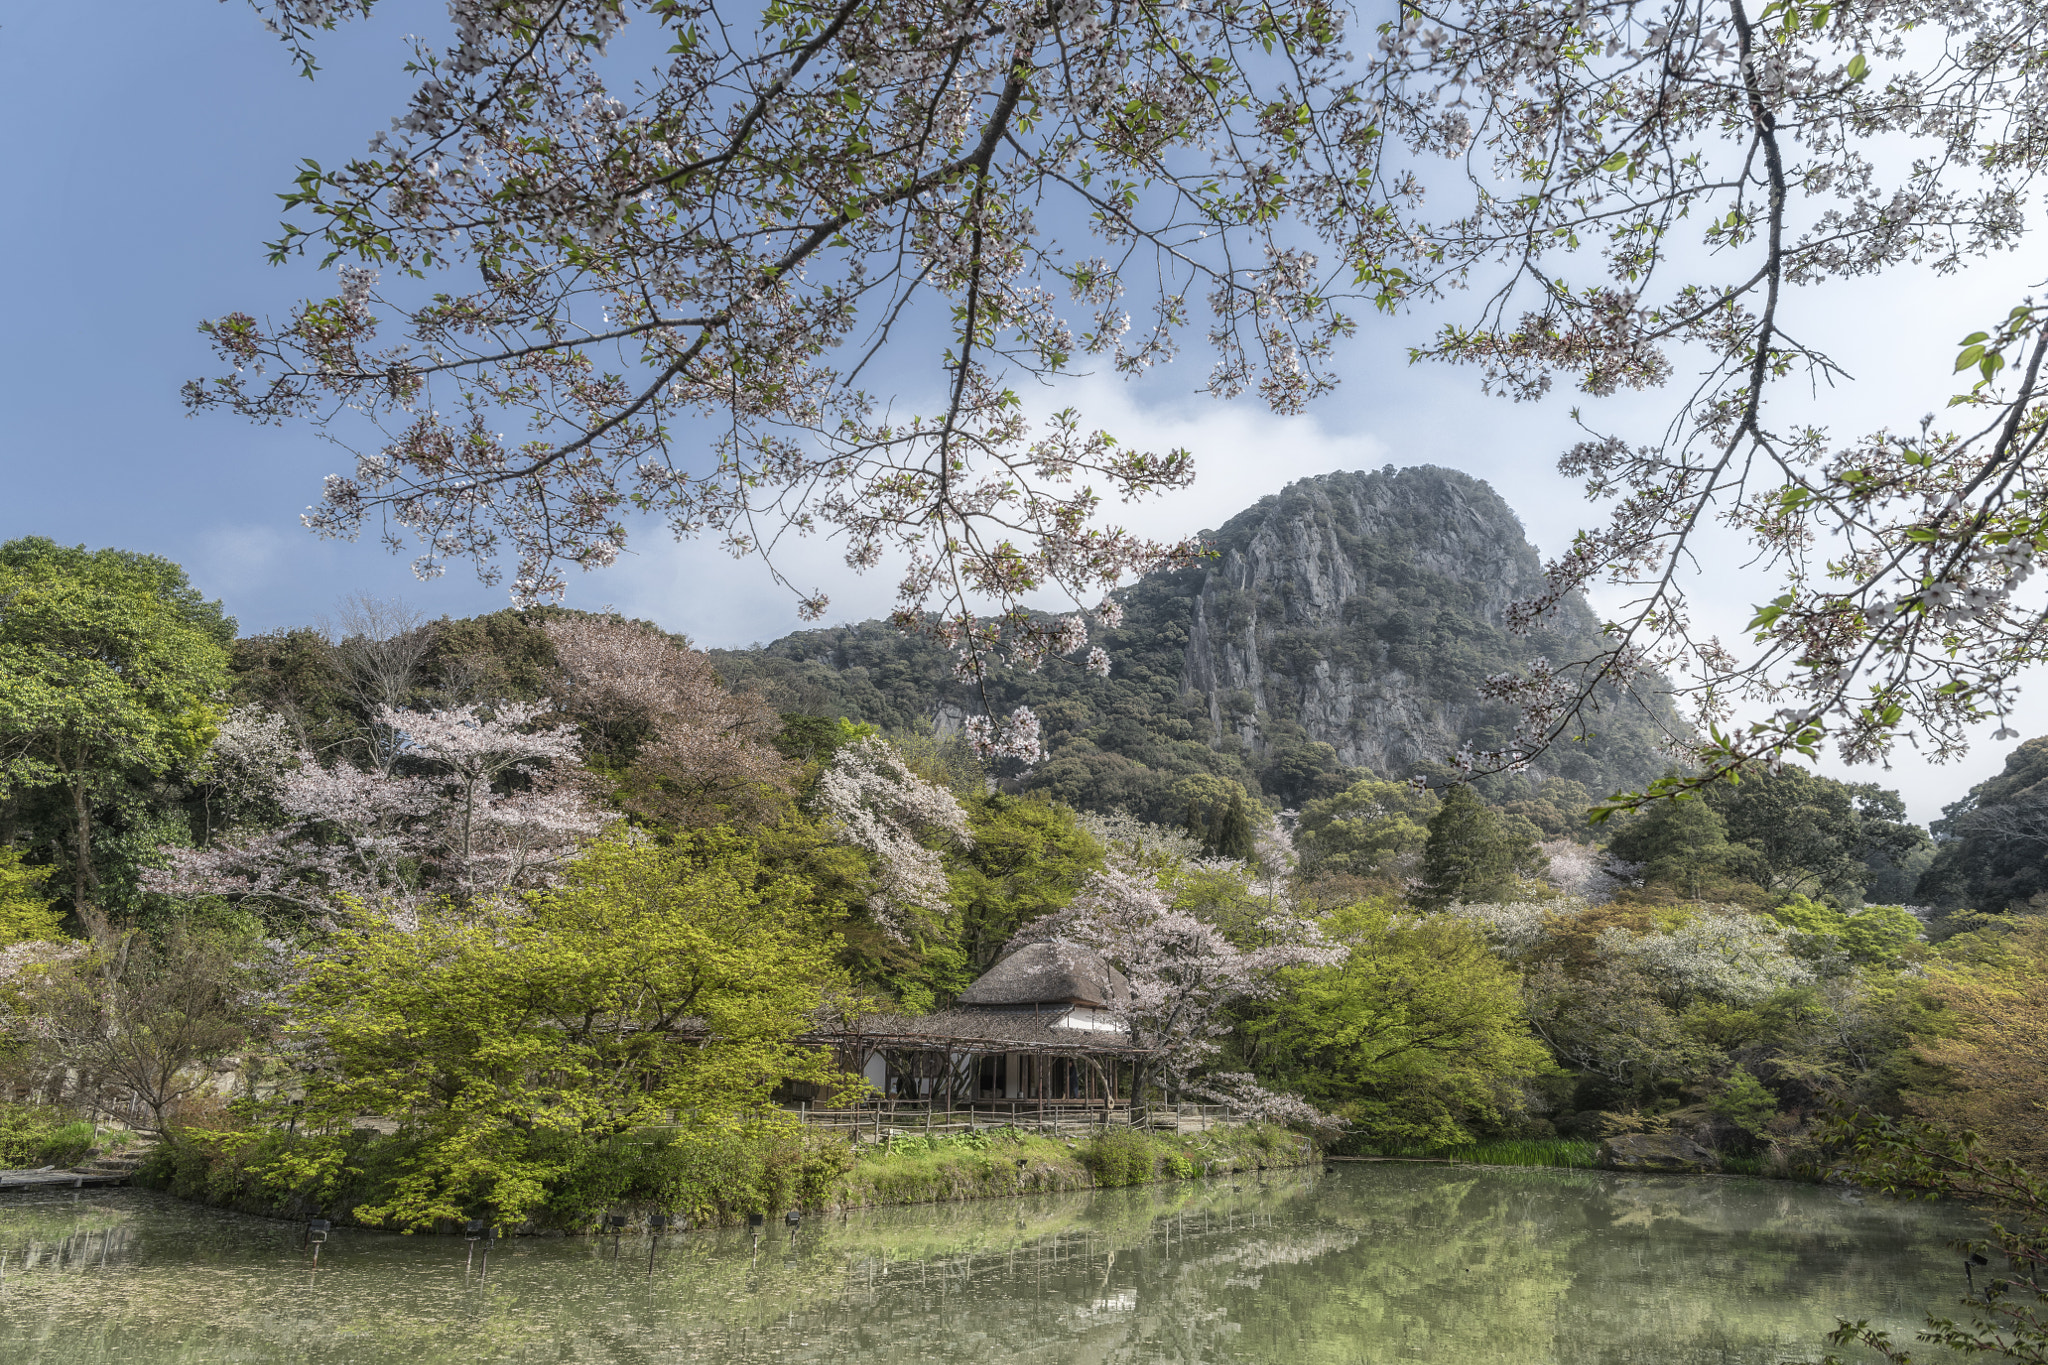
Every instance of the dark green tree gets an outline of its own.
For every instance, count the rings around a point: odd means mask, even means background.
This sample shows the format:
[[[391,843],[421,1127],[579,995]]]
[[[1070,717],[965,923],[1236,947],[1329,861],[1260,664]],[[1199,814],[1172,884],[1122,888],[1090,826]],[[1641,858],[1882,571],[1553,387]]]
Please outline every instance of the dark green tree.
[[[1483,803],[1469,785],[1452,785],[1428,825],[1429,835],[1423,851],[1420,884],[1411,898],[1423,908],[1436,909],[1457,901],[1482,902],[1512,896],[1519,877],[1536,875],[1545,863],[1529,834],[1527,821],[1508,821]]]
[[[1905,857],[1924,840],[1919,830],[1904,820],[1904,807],[1896,793],[1868,784],[1849,785],[1788,766],[1775,773],[1749,771],[1738,780],[1706,787],[1703,797],[1724,820],[1731,848],[1728,870],[1756,884],[1774,898],[1798,893],[1854,905],[1870,881],[1872,861],[1883,867]]]
[[[13,844],[25,824],[39,826],[48,861],[63,868],[69,911],[92,928],[104,926],[100,890],[110,875],[126,885],[133,860],[173,830],[159,827],[125,843],[120,836],[140,825],[162,825],[163,808],[175,801],[155,786],[178,762],[202,751],[215,733],[212,704],[226,683],[227,648],[236,630],[217,602],[204,601],[178,565],[158,557],[111,549],[92,551],[33,537],[0,544],[0,805],[0,840]],[[103,836],[101,816],[116,817]],[[110,856],[121,868],[102,866]]]
[[[2008,755],[2001,773],[1976,785],[1960,800],[1947,806],[1931,828],[1938,843],[1932,860],[1915,887],[1916,900],[1950,910],[1969,908],[1998,913],[2048,891],[2048,735],[2024,741]]]
[[[1609,852],[1624,860],[1644,864],[1644,881],[1663,885],[1694,900],[1700,898],[1704,884],[1725,868],[1730,856],[1726,824],[1721,815],[1705,802],[1695,799],[1660,802],[1617,832],[1609,844]]]

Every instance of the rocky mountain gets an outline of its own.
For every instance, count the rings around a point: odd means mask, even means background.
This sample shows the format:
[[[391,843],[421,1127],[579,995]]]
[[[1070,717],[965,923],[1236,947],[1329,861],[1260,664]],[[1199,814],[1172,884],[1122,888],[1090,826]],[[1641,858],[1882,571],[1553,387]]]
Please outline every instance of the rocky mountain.
[[[1177,818],[1187,780],[1208,774],[1294,804],[1342,787],[1364,770],[1390,777],[1439,768],[1467,740],[1484,749],[1503,743],[1514,717],[1477,696],[1483,678],[1542,656],[1562,664],[1594,650],[1599,626],[1585,604],[1574,600],[1541,632],[1515,639],[1501,626],[1508,603],[1538,589],[1541,567],[1517,517],[1487,484],[1455,470],[1387,467],[1375,472],[1338,472],[1296,482],[1202,536],[1211,553],[1192,566],[1155,571],[1124,592],[1125,623],[1104,638],[1115,662],[1106,680],[1064,661],[995,679],[989,700],[1002,710],[1028,703],[1039,713],[1050,756],[1025,782],[1087,807],[1124,806],[1156,818]],[[933,644],[873,623],[795,634],[762,648],[715,655],[729,682],[762,690],[780,708],[868,720],[890,728],[951,727],[980,703]],[[1675,725],[1665,702],[1608,695],[1583,738],[1549,752],[1522,776],[1490,783],[1493,799],[1544,806],[1639,784],[1664,769],[1660,727]]]

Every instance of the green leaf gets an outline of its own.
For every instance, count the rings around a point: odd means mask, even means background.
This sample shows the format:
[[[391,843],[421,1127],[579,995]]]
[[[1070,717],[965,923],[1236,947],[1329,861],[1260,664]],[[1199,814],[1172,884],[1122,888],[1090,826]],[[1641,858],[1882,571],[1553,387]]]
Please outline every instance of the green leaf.
[[[1848,78],[1853,82],[1861,83],[1867,76],[1869,68],[1867,60],[1864,55],[1859,53],[1851,59],[1847,67]]]
[[[1955,363],[1955,372],[1960,372],[1977,363],[1985,353],[1985,347],[1980,344],[1967,347],[1958,357]]]
[[[1618,151],[1601,164],[1601,170],[1608,172],[1618,171],[1627,165],[1630,156],[1624,151]]]

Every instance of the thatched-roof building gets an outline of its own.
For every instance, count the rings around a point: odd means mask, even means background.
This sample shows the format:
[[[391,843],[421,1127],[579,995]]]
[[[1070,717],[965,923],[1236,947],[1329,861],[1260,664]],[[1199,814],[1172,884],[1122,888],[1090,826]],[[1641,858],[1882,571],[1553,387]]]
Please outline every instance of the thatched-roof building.
[[[1036,942],[1014,947],[962,993],[952,1008],[927,1015],[872,1015],[837,1024],[812,1036],[837,1050],[849,1069],[859,1071],[884,1095],[899,1101],[924,1101],[947,1107],[1015,1108],[1018,1104],[1107,1107],[1120,1103],[1119,1066],[1147,1052],[1133,1042],[1123,1018],[1131,997],[1127,980],[1096,952],[1070,943]]]

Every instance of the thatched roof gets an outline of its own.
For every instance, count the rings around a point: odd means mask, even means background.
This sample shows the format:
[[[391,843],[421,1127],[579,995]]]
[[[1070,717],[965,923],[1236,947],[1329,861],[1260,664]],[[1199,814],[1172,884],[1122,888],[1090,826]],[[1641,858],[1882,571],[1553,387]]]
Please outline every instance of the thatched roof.
[[[1057,1027],[1055,1015],[968,1009],[953,1009],[920,1016],[872,1015],[822,1028],[804,1036],[805,1042],[879,1049],[928,1049],[951,1051],[1148,1055],[1150,1049],[1133,1045],[1126,1032]]]
[[[1075,1005],[1120,1009],[1129,1005],[1129,982],[1097,953],[1074,944],[1043,941],[1024,945],[1002,958],[958,997],[958,1005],[977,1007],[1052,1006]]]

